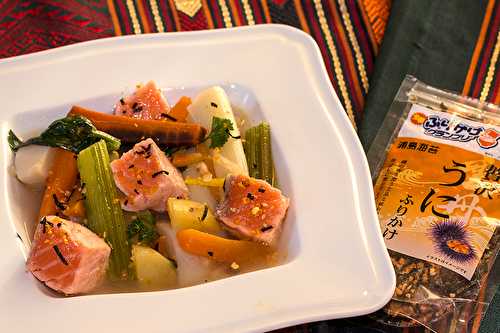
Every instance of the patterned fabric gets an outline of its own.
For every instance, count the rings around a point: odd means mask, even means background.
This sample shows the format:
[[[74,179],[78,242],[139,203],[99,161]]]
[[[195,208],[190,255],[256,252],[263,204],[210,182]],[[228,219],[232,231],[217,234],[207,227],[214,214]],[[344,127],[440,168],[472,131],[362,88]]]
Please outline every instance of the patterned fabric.
[[[321,50],[332,83],[355,128],[361,120],[365,99],[369,86],[369,79],[374,67],[374,60],[381,42],[390,6],[390,0],[169,0],[67,0],[63,1],[5,0],[0,3],[0,58],[27,53],[86,40],[116,35],[172,31],[183,31],[220,28],[267,23],[279,23],[291,25],[307,32],[315,38]]]
[[[362,119],[365,100],[374,66],[382,41],[391,6],[391,0],[0,0],[0,58],[24,54],[83,41],[116,35],[220,28],[267,23],[283,23],[302,29],[311,35],[318,43],[332,83],[354,126],[358,126]],[[499,69],[500,37],[500,0],[487,0],[487,5],[463,87],[463,94],[500,104],[500,73]],[[307,324],[280,330],[280,332],[421,332],[421,328],[401,329],[385,327],[363,317]],[[474,322],[473,332],[478,332],[481,316],[477,315]]]
[[[482,101],[489,101],[496,104],[500,104],[500,63],[499,59],[500,53],[500,1],[490,0],[488,4],[481,28],[473,54],[463,89],[462,94],[473,97],[478,98]]]
[[[39,51],[55,47],[98,38],[113,36],[114,32],[112,23],[110,19],[106,0],[81,1],[75,0],[54,1],[6,0],[0,0],[0,58],[7,57]]]
[[[361,120],[364,101],[369,85],[369,77],[373,69],[374,59],[377,52],[387,17],[383,12],[388,13],[389,1],[375,1],[386,7],[373,6],[374,1],[331,0],[327,1],[273,0],[177,0],[173,1],[145,0],[130,1],[108,0],[110,13],[113,20],[116,34],[125,34],[170,31],[180,31],[219,28],[266,23],[281,23],[291,25],[310,33],[318,42],[332,82],[354,126]],[[364,3],[371,4],[366,14],[363,9]],[[371,29],[373,23],[378,35]],[[379,7],[382,14],[376,14]]]

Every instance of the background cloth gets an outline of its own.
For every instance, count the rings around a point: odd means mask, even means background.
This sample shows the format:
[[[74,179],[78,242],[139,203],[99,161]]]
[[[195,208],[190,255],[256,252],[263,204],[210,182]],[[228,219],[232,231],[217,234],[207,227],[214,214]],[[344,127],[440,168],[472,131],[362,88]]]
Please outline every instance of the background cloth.
[[[287,24],[303,30],[312,36],[319,46],[332,83],[353,125],[358,131],[365,150],[373,139],[405,74],[412,74],[427,83],[500,104],[500,91],[499,55],[500,51],[500,0],[226,0],[0,0],[0,59],[84,41],[117,35],[224,28],[235,26],[269,23]],[[307,324],[279,330],[279,332],[422,332],[420,328],[402,330],[379,325],[364,317]],[[500,325],[500,298],[498,294],[482,323],[480,332],[497,332]],[[481,317],[476,316],[473,330],[478,331]]]

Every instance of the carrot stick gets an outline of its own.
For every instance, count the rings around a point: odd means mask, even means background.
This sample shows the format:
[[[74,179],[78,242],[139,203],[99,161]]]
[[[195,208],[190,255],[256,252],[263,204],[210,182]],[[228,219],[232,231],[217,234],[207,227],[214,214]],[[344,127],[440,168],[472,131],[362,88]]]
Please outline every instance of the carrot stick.
[[[177,239],[181,248],[187,252],[192,254],[209,258],[219,262],[231,263],[235,262],[239,264],[249,262],[263,256],[270,254],[270,249],[261,244],[253,242],[240,240],[233,240],[227,239],[193,229],[185,229],[177,232]]]
[[[157,143],[169,146],[190,146],[200,143],[205,137],[206,133],[206,129],[198,124],[188,123],[182,123],[169,121],[147,120],[108,114],[90,110],[74,105],[68,115],[79,115],[88,118],[98,129],[114,136],[125,142],[131,142],[135,143],[146,138],[153,138]]]
[[[179,122],[185,122],[188,115],[188,107],[191,103],[191,99],[190,98],[186,96],[182,96],[177,103],[173,106],[168,114],[171,117],[175,119]]]
[[[74,153],[60,148],[55,148],[56,150],[52,165],[49,171],[43,196],[39,212],[39,220],[43,218],[44,216],[53,215],[61,209],[56,206],[56,199],[60,202],[64,203],[66,201],[67,197],[75,185],[78,171]]]

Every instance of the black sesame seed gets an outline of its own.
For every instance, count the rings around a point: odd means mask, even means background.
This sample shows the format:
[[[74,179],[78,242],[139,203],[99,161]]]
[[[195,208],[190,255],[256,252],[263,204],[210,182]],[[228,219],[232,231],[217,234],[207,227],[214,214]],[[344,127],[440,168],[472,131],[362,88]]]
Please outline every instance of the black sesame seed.
[[[161,116],[168,119],[172,121],[177,121],[177,119],[173,117],[166,113],[161,113]]]
[[[65,206],[62,202],[61,203],[54,192],[52,196],[55,206],[60,210],[65,210],[66,208]]]
[[[259,230],[261,230],[261,232],[265,232],[270,230],[273,229],[273,226],[265,226],[267,227],[263,227]]]
[[[67,266],[68,264],[69,266],[69,264],[65,258],[62,254],[58,246],[56,245],[54,245],[53,248],[59,258],[63,264]]]
[[[156,172],[152,174],[152,178],[156,178],[158,176],[162,174],[169,175],[169,172],[165,170],[161,170],[161,171]]]
[[[201,221],[204,221],[206,218],[208,214],[208,205],[205,204],[204,206],[204,210],[201,218]]]
[[[42,232],[44,235],[46,232],[46,224],[47,222],[46,217],[42,217],[44,218],[40,221],[41,222],[39,223],[43,225]]]

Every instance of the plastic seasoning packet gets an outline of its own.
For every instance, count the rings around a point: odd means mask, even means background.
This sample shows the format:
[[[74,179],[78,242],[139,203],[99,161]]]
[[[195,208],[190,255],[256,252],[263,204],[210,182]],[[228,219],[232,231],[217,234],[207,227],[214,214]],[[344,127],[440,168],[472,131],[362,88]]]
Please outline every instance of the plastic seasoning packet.
[[[403,83],[379,132],[368,153],[368,158],[374,179],[374,189],[381,230],[397,276],[396,289],[391,301],[373,316],[377,321],[396,326],[408,327],[420,324],[436,332],[469,332],[476,329],[492,298],[500,280],[498,272],[493,267],[500,245],[500,172],[500,107],[434,88],[408,75]]]

